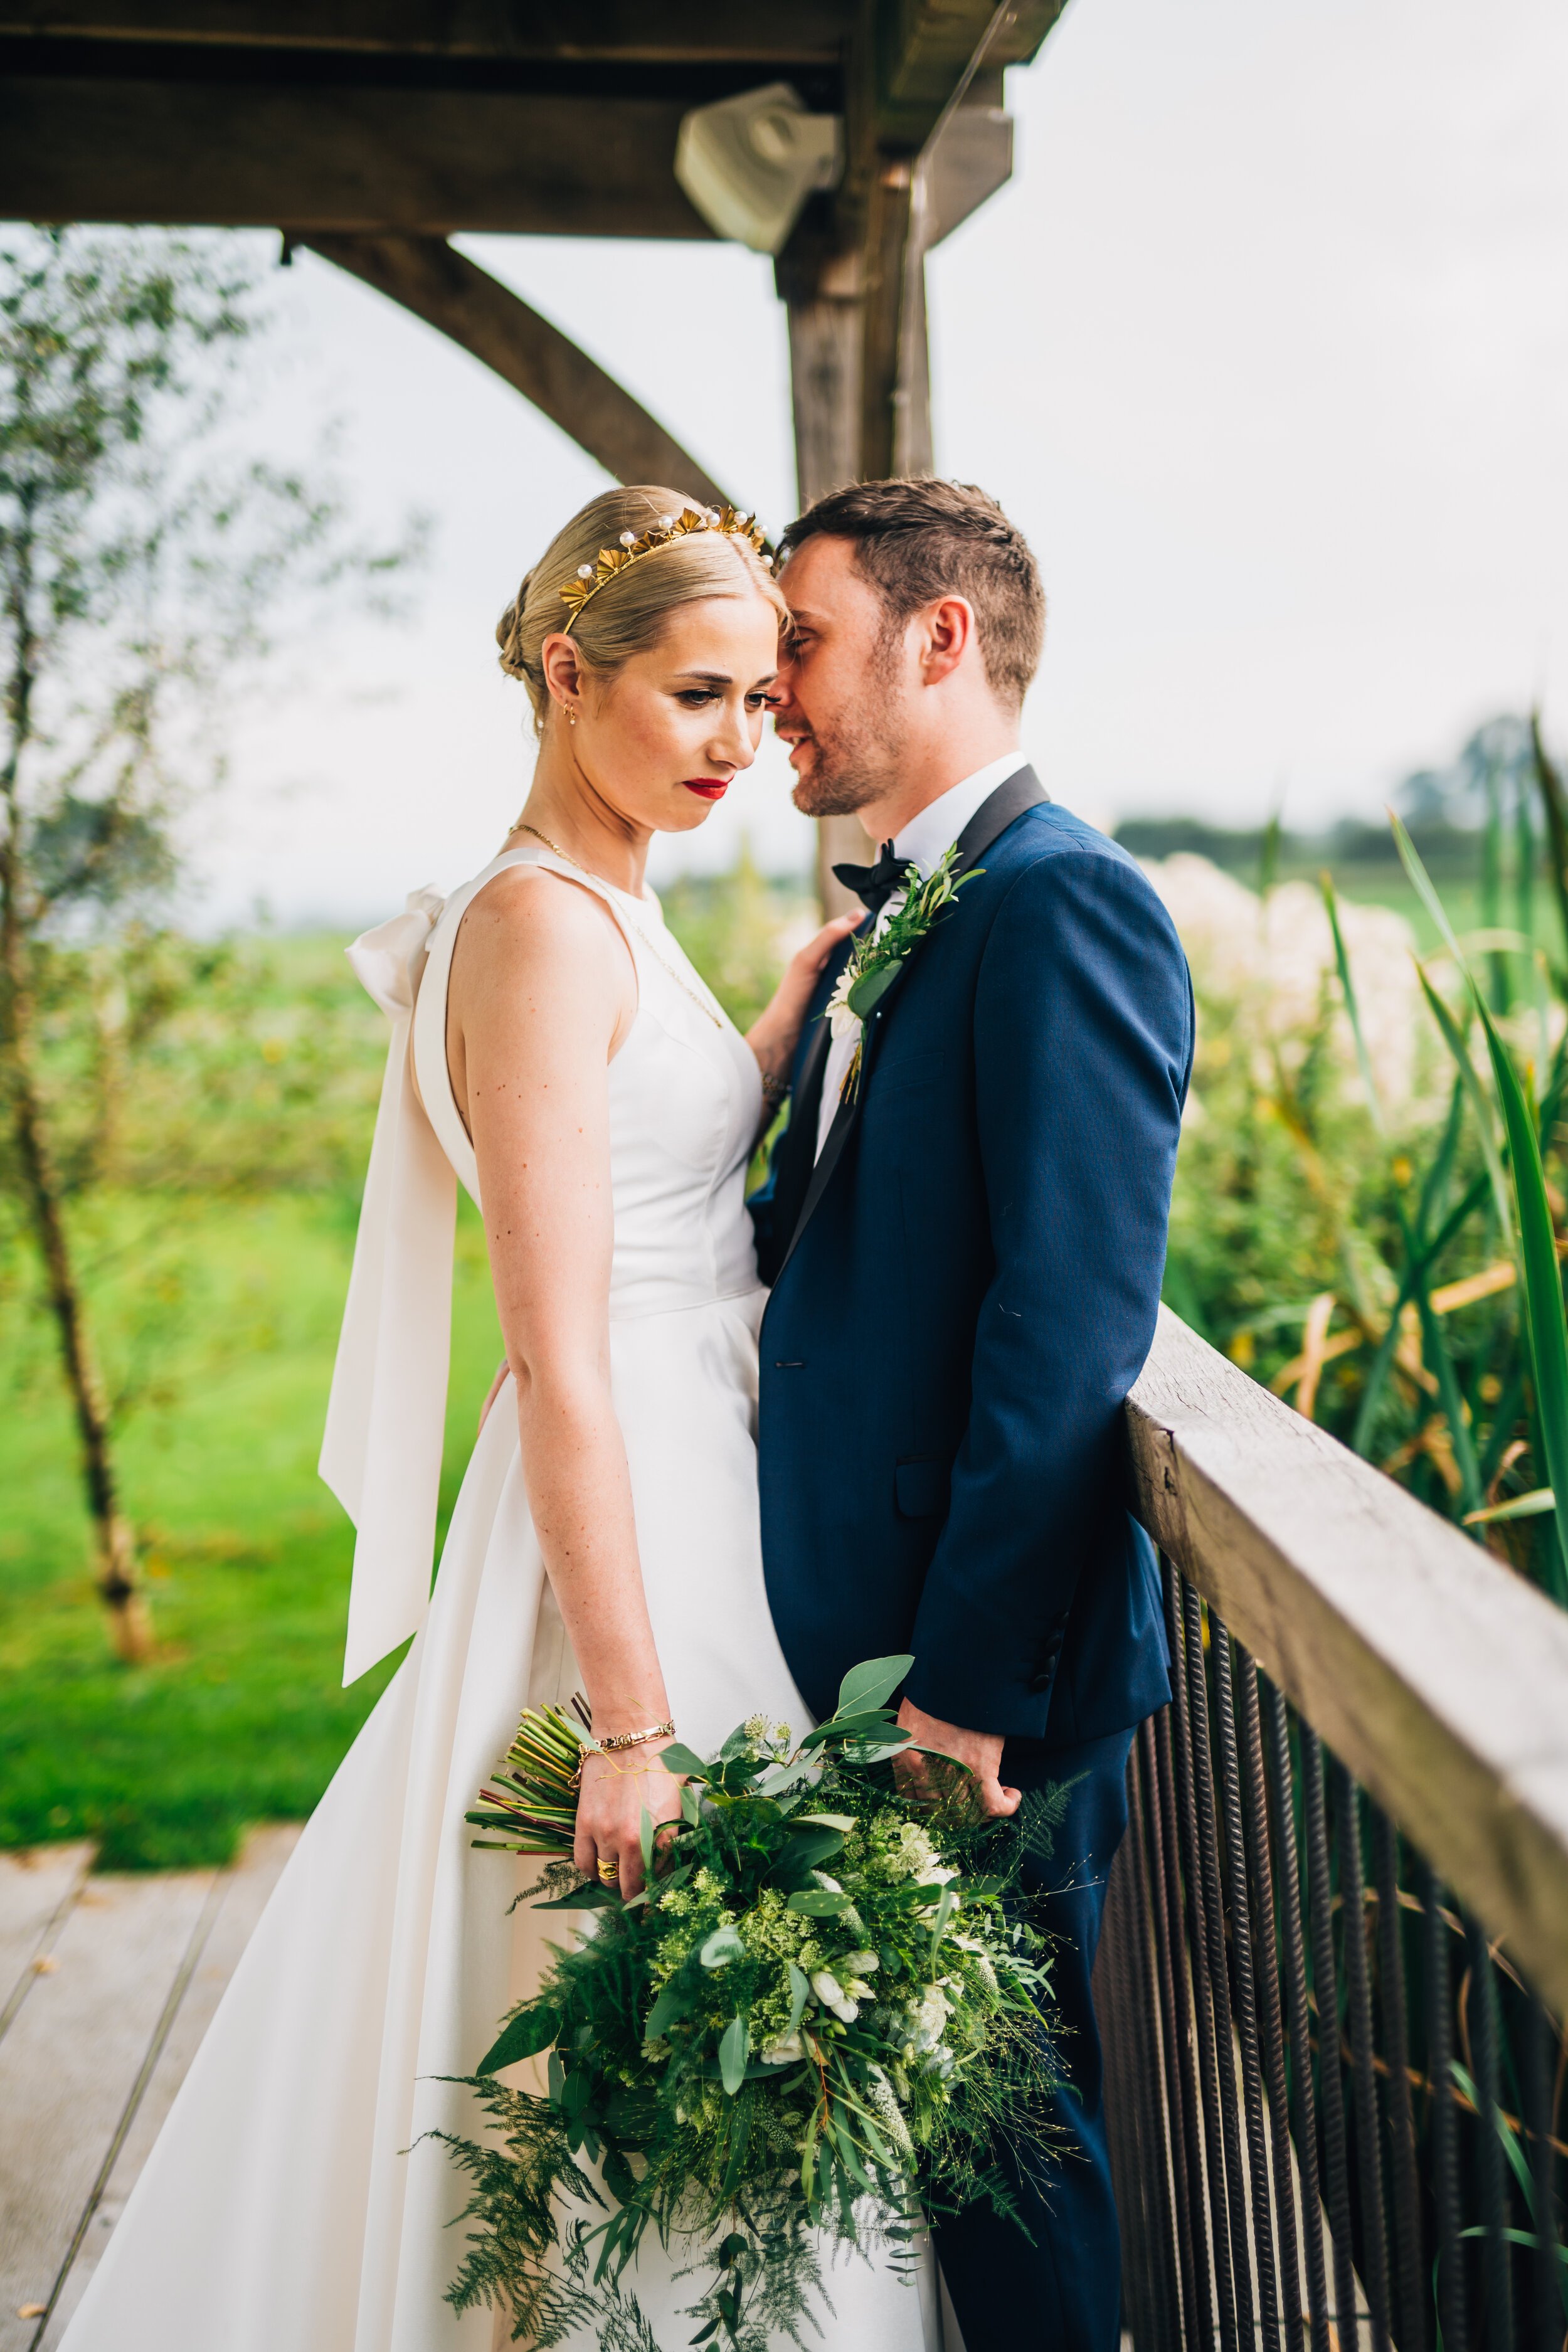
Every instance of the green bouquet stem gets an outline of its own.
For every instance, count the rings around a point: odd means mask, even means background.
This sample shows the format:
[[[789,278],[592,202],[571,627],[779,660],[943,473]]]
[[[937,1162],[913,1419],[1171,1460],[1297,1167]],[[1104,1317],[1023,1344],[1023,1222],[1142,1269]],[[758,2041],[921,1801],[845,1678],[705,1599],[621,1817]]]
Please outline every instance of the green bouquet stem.
[[[480,1804],[464,1816],[469,1824],[499,1833],[472,1841],[475,1846],[510,1851],[533,1857],[569,1860],[574,1851],[578,1783],[583,1759],[592,1743],[560,1707],[552,1706],[542,1710],[525,1709],[504,1762],[494,1777],[496,1785],[480,1790]]]

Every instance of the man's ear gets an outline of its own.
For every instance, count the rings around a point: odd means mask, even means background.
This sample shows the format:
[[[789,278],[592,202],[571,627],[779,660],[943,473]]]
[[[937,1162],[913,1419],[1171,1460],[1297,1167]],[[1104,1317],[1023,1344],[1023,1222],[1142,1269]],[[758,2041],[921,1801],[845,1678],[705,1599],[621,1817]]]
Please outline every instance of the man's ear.
[[[923,683],[936,685],[953,674],[977,641],[975,618],[972,605],[962,596],[950,595],[932,602],[919,617],[921,632],[921,666]]]

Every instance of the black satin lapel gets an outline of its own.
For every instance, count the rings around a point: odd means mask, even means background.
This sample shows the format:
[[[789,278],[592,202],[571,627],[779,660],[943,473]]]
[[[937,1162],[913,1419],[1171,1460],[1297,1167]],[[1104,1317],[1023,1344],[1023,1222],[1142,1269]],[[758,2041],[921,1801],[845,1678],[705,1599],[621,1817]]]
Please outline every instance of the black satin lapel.
[[[774,1229],[791,1240],[798,1226],[801,1209],[811,1181],[823,1082],[830,1038],[826,1018],[819,1018],[803,1065],[800,1082],[792,1099],[789,1121],[779,1139],[774,1157]]]
[[[812,1175],[780,1269],[781,1276],[824,1192],[857,1118],[865,1089],[869,1043],[868,1033],[858,1085],[852,1099],[840,1103],[812,1171]]]
[[[1027,808],[1049,803],[1050,797],[1031,767],[1025,766],[1005,781],[982,804],[958,837],[956,871],[967,871]]]
[[[795,1097],[797,1108],[806,1115],[814,1127],[819,1115],[821,1096],[831,1038],[830,1025],[825,1014],[818,1017],[816,1033],[808,1047]]]

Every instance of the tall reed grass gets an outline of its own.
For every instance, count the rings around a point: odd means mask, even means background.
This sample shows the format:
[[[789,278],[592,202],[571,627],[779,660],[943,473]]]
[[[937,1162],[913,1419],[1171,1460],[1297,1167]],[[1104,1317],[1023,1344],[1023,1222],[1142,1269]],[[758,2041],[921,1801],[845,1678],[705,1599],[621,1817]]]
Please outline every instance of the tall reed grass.
[[[1357,977],[1352,918],[1326,874],[1321,890],[1331,946],[1310,1013],[1285,1034],[1240,998],[1202,1005],[1194,1116],[1183,1145],[1166,1297],[1237,1359],[1568,1607],[1568,1336],[1561,1265],[1568,1248],[1568,793],[1532,722],[1526,760],[1489,783],[1478,928],[1459,933],[1401,820],[1391,819],[1401,859],[1437,939],[1415,959],[1426,1038],[1416,1040],[1413,1083],[1396,1093],[1369,1039],[1372,1011]]]

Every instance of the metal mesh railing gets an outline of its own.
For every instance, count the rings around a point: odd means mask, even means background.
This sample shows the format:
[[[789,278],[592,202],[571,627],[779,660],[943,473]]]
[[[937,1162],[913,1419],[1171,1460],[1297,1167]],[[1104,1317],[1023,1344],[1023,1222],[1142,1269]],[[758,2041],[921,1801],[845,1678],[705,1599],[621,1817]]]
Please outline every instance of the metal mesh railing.
[[[1125,2321],[1137,2352],[1563,2352],[1568,2326],[1568,2263],[1563,2252],[1564,2035],[1508,1958],[1447,1895],[1437,1873],[1268,1682],[1191,1582],[1165,1563],[1173,1701],[1139,1731],[1130,1767],[1130,1827],[1111,1878],[1095,1990],[1104,2033],[1112,2167],[1123,2232]]]

